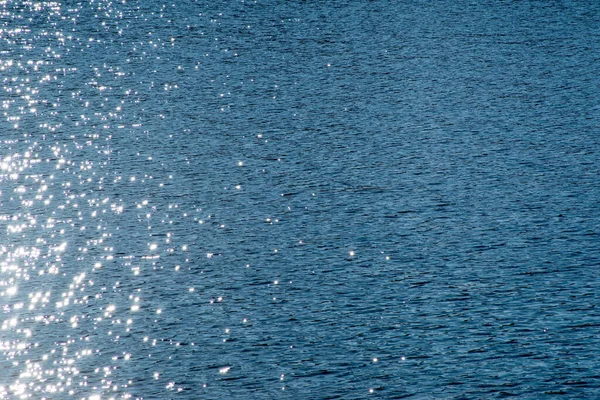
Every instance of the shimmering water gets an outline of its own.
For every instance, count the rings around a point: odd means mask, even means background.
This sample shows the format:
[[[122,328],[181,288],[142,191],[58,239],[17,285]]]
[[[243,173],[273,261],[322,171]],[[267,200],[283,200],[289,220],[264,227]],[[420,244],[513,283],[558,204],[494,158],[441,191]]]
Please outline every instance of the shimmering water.
[[[0,306],[0,398],[114,399],[402,398],[490,398],[514,395],[532,399],[563,393],[569,398],[600,398],[600,276],[600,3],[592,1],[447,2],[429,1],[372,2],[248,1],[4,1],[0,1]]]

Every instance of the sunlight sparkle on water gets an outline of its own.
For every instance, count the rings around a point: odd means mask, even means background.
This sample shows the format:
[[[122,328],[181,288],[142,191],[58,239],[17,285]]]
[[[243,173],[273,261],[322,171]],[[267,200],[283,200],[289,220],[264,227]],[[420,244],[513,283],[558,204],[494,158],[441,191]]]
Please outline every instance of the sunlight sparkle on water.
[[[223,367],[219,369],[219,373],[225,375],[223,374],[227,374],[231,368],[230,366],[225,366],[227,367]]]

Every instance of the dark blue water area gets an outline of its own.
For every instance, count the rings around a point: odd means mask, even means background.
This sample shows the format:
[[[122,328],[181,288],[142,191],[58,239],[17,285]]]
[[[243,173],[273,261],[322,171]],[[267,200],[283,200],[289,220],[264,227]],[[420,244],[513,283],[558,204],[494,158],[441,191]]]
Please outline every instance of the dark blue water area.
[[[0,398],[93,399],[277,399],[450,398],[595,398],[600,396],[600,274],[600,3],[589,1],[349,1],[293,1],[169,2],[149,1],[23,2],[10,0],[0,4],[0,79],[2,83],[0,136]]]

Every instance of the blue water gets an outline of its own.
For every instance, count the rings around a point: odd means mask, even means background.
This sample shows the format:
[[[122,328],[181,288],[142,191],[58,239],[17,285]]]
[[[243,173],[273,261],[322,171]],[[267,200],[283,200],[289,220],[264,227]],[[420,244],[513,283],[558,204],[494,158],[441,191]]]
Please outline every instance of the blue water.
[[[0,399],[238,399],[491,398],[600,397],[600,89],[600,3],[589,1],[449,2],[433,1],[321,2],[299,1],[140,1],[6,1],[0,3],[0,306]]]

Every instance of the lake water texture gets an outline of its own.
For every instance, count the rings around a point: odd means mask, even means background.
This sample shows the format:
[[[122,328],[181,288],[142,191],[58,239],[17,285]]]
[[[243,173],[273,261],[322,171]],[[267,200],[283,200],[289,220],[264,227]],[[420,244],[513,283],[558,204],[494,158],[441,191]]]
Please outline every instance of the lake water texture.
[[[177,1],[6,1],[0,2],[0,325],[0,399],[238,399],[493,398],[506,396],[600,398],[600,174],[600,3],[592,1],[447,2],[435,1]]]

